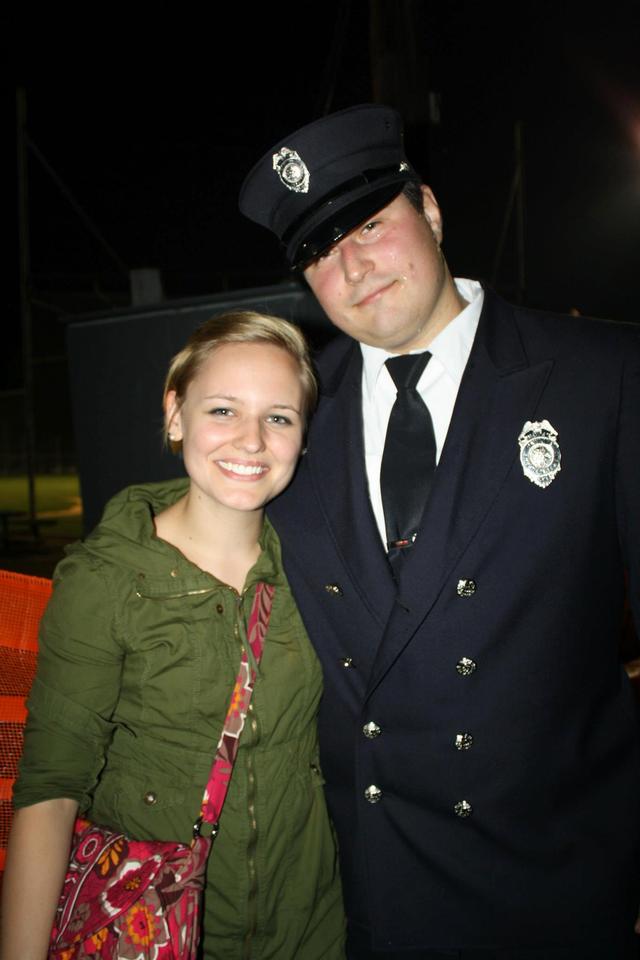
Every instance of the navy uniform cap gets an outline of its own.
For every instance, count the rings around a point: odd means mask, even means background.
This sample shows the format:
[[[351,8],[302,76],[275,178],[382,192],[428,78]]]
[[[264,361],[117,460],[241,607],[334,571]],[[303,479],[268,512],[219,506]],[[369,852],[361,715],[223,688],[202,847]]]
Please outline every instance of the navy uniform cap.
[[[420,180],[404,155],[402,119],[395,110],[383,106],[364,104],[331,114],[300,129],[276,144],[251,170],[241,188],[239,206],[244,215],[274,232],[284,245],[288,262],[295,268],[303,267],[359,224],[385,206],[399,194],[406,182]]]

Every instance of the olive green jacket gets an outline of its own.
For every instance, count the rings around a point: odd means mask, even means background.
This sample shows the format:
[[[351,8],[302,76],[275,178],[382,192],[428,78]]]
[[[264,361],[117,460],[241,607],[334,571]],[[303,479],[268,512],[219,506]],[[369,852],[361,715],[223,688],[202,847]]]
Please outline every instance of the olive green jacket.
[[[121,829],[134,838],[189,841],[241,658],[240,618],[246,626],[257,581],[275,584],[273,609],[258,678],[208,870],[205,900],[205,958],[341,958],[344,925],[334,837],[326,809],[317,754],[316,717],[322,689],[322,674],[283,574],[277,537],[267,520],[261,538],[262,553],[250,572],[242,595],[192,564],[179,551],[155,536],[152,517],[187,492],[187,480],[127,488],[109,503],[100,525],[84,543],[75,544],[55,572],[53,597],[42,621],[38,669],[30,699],[24,754],[13,798],[17,807],[56,797],[72,797],[94,822]]]

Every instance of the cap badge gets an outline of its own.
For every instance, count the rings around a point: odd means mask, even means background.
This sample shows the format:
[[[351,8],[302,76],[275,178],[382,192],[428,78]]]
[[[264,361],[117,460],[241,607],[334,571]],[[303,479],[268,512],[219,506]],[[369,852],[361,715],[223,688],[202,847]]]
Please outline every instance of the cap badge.
[[[529,480],[542,488],[546,488],[554,479],[561,469],[561,452],[557,441],[558,433],[546,419],[539,422],[526,421],[518,440],[520,448],[520,460],[524,474]]]
[[[273,167],[282,183],[289,189],[299,193],[307,193],[309,189],[309,170],[296,151],[283,146],[278,152],[273,154]]]
[[[405,172],[409,170],[409,164],[405,161],[401,161],[398,168],[399,172]]]

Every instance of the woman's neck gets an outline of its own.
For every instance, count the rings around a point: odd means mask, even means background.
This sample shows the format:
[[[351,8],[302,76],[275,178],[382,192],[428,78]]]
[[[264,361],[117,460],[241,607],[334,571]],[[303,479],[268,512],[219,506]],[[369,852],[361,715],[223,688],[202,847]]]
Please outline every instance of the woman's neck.
[[[261,549],[258,540],[263,526],[263,510],[245,511],[227,509],[211,503],[191,488],[185,496],[155,518],[156,535],[174,546],[189,560],[200,568],[241,592],[244,586],[247,574],[258,558]]]

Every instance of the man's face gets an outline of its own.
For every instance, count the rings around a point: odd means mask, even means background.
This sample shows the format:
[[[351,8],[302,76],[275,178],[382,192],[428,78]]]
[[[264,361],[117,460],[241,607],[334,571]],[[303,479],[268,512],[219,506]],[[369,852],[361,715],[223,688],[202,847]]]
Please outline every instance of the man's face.
[[[427,346],[431,341],[461,309],[462,303],[449,274],[440,250],[441,220],[439,208],[429,188],[423,187],[424,213],[419,214],[402,193],[369,220],[353,230],[306,268],[305,278],[330,320],[341,330],[358,341],[396,353],[403,353]]]

